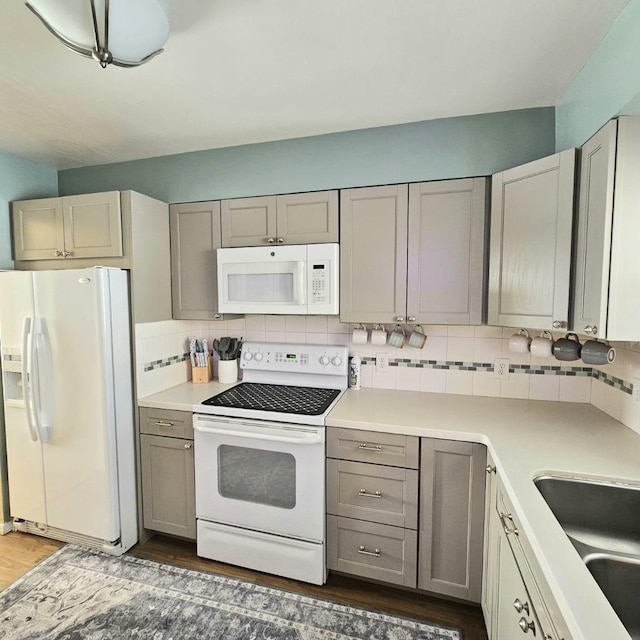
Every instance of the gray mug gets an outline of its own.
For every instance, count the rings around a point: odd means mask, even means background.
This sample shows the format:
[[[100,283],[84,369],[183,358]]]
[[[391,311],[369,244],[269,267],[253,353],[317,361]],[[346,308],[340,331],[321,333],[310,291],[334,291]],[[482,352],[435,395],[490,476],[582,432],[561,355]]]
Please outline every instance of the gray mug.
[[[582,346],[577,335],[574,333],[568,333],[565,338],[561,338],[554,342],[552,348],[552,353],[557,360],[568,361],[572,361],[580,359]]]
[[[615,349],[609,346],[608,344],[594,340],[589,340],[582,345],[581,358],[585,364],[602,365],[611,363],[615,360],[616,354]]]

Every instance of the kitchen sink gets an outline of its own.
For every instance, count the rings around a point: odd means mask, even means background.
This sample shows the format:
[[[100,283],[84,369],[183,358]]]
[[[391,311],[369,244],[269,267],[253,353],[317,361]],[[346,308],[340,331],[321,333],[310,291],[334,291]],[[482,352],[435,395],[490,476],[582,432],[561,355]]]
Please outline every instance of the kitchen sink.
[[[640,487],[610,482],[555,476],[542,476],[533,480],[537,488],[623,624],[634,640],[640,640]]]

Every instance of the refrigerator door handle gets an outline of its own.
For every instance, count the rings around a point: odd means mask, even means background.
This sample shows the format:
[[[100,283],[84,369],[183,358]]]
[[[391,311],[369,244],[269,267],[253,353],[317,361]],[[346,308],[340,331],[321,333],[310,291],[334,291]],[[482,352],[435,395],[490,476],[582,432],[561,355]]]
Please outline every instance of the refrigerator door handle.
[[[35,356],[34,360],[36,364],[34,368],[34,385],[33,389],[35,422],[42,442],[48,442],[51,437],[54,413],[54,395],[53,391],[54,375],[50,342],[45,318],[33,318],[32,346]]]
[[[26,316],[23,321],[22,344],[22,375],[24,402],[28,428],[30,437],[33,442],[37,441],[38,437],[34,422],[32,405],[33,399],[32,380],[31,382],[32,370],[32,357],[31,346],[33,341],[31,333],[32,327],[32,318]]]

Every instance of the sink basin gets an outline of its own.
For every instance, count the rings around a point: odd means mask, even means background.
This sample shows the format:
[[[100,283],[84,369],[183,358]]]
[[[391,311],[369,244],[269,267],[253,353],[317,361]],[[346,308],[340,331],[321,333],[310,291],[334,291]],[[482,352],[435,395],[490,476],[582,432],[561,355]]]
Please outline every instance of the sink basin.
[[[640,559],[625,558],[603,554],[594,554],[585,558],[585,564],[609,601],[614,610],[631,636],[635,640],[640,639]]]
[[[542,476],[535,479],[534,483],[621,621],[634,640],[640,640],[640,487],[620,484],[554,476]]]

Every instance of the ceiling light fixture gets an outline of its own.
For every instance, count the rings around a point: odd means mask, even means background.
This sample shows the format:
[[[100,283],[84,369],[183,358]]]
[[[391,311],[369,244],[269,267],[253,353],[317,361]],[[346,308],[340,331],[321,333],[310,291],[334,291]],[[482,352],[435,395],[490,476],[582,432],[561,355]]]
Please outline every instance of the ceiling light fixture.
[[[169,35],[169,25],[167,15],[159,0],[63,0],[27,0],[25,4],[60,42],[75,53],[97,60],[104,69],[110,64],[121,67],[135,67],[143,64],[162,52]]]

